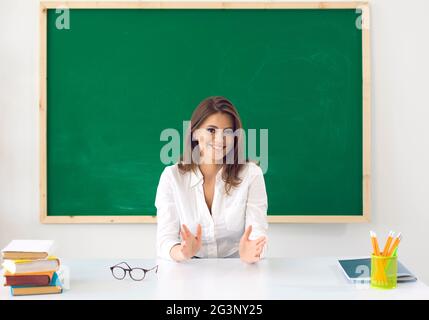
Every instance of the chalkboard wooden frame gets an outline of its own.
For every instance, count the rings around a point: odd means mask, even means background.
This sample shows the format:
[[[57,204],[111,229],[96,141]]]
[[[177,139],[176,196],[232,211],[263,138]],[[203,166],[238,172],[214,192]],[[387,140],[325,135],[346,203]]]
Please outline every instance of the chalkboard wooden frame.
[[[370,61],[370,47],[369,6],[368,2],[275,2],[271,3],[261,2],[41,2],[39,14],[40,32],[40,71],[39,102],[40,146],[40,212],[40,223],[156,223],[156,216],[49,216],[47,212],[47,138],[46,134],[47,120],[47,18],[47,9],[64,8],[106,9],[110,8],[121,9],[160,9],[164,8],[173,9],[197,8],[202,9],[231,9],[235,8],[246,9],[354,9],[359,9],[362,13],[362,116],[363,124],[362,131],[362,147],[363,165],[362,169],[363,205],[363,214],[359,216],[335,215],[313,216],[284,215],[268,216],[268,222],[273,223],[354,223],[370,221],[371,186],[371,88]]]

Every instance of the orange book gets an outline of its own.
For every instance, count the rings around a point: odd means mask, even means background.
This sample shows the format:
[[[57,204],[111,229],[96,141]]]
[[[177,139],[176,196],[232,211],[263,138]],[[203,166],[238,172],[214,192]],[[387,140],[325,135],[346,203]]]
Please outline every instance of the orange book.
[[[60,293],[62,292],[62,288],[58,286],[42,286],[38,287],[21,287],[23,288],[17,287],[11,287],[11,291],[13,296],[28,295],[49,294],[53,294]]]

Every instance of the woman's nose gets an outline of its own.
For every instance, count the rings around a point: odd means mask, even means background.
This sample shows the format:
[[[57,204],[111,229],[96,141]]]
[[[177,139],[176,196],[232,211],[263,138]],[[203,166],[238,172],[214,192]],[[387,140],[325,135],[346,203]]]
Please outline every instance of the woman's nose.
[[[214,137],[214,140],[216,144],[222,144],[224,139],[223,131],[221,130],[216,130]]]

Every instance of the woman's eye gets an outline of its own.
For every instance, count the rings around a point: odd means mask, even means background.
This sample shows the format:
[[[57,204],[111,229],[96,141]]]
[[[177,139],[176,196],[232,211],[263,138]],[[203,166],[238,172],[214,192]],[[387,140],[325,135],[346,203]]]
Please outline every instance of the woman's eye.
[[[224,135],[227,136],[233,135],[233,130],[231,129],[225,129],[224,131]]]
[[[207,131],[212,134],[216,133],[215,132],[215,129],[213,128],[207,128]]]

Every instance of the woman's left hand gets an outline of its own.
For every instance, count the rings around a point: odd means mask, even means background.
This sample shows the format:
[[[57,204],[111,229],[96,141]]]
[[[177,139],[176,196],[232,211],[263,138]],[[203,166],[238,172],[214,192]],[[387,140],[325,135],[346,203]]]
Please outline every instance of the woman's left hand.
[[[260,260],[260,255],[264,246],[266,242],[266,237],[262,236],[255,240],[250,240],[249,237],[251,233],[252,229],[252,225],[249,225],[245,231],[240,241],[239,248],[240,259],[245,262],[252,263],[256,262]]]

